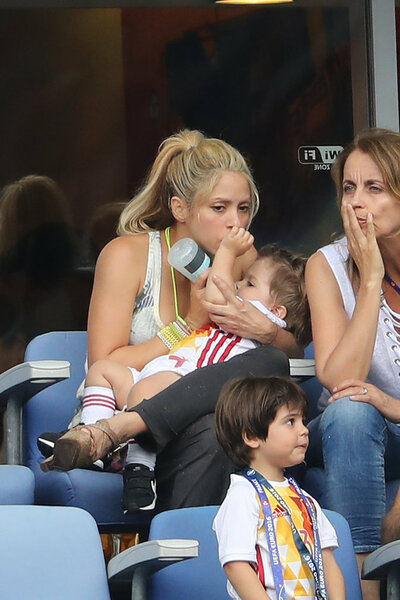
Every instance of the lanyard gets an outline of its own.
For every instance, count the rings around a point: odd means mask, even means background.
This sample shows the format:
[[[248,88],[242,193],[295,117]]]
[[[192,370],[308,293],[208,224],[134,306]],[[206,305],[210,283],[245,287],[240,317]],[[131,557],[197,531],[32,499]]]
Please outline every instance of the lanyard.
[[[289,517],[289,521],[292,531],[294,541],[302,559],[307,565],[315,580],[316,592],[316,596],[318,600],[327,600],[327,596],[325,578],[323,567],[322,553],[320,543],[315,512],[310,500],[305,496],[295,480],[289,477],[289,483],[295,490],[303,501],[309,514],[312,524],[314,535],[314,557],[311,556],[292,520],[290,510],[286,503],[265,478],[256,471],[247,467],[242,473],[254,487],[259,497],[261,505],[263,511],[268,547],[271,559],[271,564],[276,594],[278,600],[288,600],[285,592],[281,565],[279,557],[279,552],[273,520],[271,506],[263,487],[264,486],[274,497],[277,501],[286,511]]]

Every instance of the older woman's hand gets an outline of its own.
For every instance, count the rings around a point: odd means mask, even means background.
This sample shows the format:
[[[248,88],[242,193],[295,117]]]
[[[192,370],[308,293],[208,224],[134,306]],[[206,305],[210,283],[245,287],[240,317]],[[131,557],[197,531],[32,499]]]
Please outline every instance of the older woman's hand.
[[[341,212],[344,228],[348,243],[348,249],[358,268],[360,275],[360,281],[366,283],[375,282],[380,284],[384,275],[384,267],[382,257],[376,239],[372,216],[370,212],[366,216],[366,229],[364,233],[360,226],[353,208],[349,203],[344,202],[342,206]]]
[[[211,303],[203,300],[202,304],[209,314],[211,320],[223,329],[233,334],[256,340],[264,344],[270,344],[276,339],[279,327],[260,311],[247,301],[239,300],[236,296],[235,292],[219,277],[213,275],[213,281],[225,298],[226,304],[223,305]]]
[[[395,423],[400,423],[400,400],[393,397],[383,392],[375,386],[357,379],[350,379],[343,382],[333,389],[332,395],[329,399],[330,403],[344,397],[349,397],[352,401],[368,403],[372,405],[388,420]]]

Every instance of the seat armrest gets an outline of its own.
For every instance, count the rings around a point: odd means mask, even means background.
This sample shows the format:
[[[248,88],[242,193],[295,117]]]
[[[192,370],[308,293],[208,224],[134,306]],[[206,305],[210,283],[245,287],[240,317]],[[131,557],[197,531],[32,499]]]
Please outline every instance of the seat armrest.
[[[6,407],[9,396],[18,396],[25,401],[35,394],[47,387],[70,377],[70,364],[68,361],[46,360],[36,361],[24,362],[9,369],[0,375],[0,406]]]
[[[316,375],[315,363],[315,359],[304,359],[290,358],[289,361],[290,372],[290,376],[300,380],[304,381]]]
[[[164,540],[153,540],[136,545],[122,552],[110,560],[107,568],[109,580],[112,587],[118,586],[118,589],[126,589],[131,586],[132,592],[131,600],[146,600],[146,593],[147,583],[149,579],[154,573],[163,568],[172,564],[198,556],[198,548],[199,544],[197,540],[175,539],[168,539]]]
[[[0,412],[6,410],[6,453],[7,463],[17,465],[22,463],[21,440],[21,425],[22,407],[24,403],[37,393],[54,384],[70,377],[70,365],[69,361],[46,360],[25,362],[9,369],[0,375]]]
[[[383,580],[387,578],[390,572],[394,568],[398,571],[400,567],[400,540],[395,541],[387,544],[379,548],[370,554],[364,561],[362,569],[362,579]]]

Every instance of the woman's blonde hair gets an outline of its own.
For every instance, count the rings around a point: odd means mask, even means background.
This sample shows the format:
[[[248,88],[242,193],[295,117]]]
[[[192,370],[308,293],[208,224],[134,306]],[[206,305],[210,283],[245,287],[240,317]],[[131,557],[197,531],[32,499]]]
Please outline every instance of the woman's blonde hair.
[[[389,130],[378,128],[368,128],[359,132],[351,143],[348,144],[338,156],[331,170],[332,177],[335,183],[337,194],[337,201],[340,209],[343,195],[343,176],[345,164],[351,153],[358,150],[366,154],[372,159],[379,169],[382,175],[384,184],[387,190],[396,200],[400,202],[400,134]],[[348,270],[350,278],[353,284],[353,288],[357,291],[359,286],[359,274],[357,266],[351,256],[348,258]]]
[[[121,215],[117,231],[118,235],[138,233],[166,228],[175,222],[170,209],[170,200],[173,195],[184,199],[190,208],[199,196],[207,196],[215,186],[222,174],[227,171],[241,172],[248,181],[251,201],[250,208],[250,222],[258,210],[259,204],[258,192],[249,168],[240,152],[224,141],[214,138],[207,138],[201,132],[194,130],[183,130],[163,141],[145,184],[127,205]]]

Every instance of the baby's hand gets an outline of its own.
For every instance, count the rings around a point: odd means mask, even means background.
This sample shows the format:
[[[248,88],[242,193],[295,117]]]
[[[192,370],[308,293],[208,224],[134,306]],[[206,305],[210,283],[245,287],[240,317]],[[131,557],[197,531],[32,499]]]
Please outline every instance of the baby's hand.
[[[242,255],[249,250],[252,246],[254,242],[254,237],[250,232],[243,228],[233,227],[227,235],[221,242],[221,247],[227,250],[233,254],[237,257]]]

